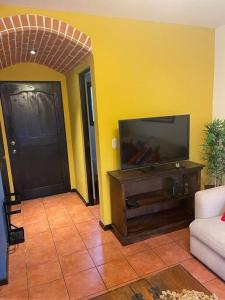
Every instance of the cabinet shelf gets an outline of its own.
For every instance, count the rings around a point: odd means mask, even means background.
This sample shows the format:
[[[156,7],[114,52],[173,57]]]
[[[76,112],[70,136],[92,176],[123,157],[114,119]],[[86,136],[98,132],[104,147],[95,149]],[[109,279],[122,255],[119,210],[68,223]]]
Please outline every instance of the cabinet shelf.
[[[191,221],[193,217],[193,213],[190,212],[186,209],[182,207],[178,207],[180,208],[176,208],[158,212],[157,213],[149,214],[144,215],[142,218],[140,223],[140,217],[130,218],[132,219],[127,220],[128,232],[128,234],[134,234],[143,232],[150,231],[153,233],[154,230],[169,228],[174,225],[182,224],[187,223]]]
[[[128,219],[135,217],[158,212],[175,208],[180,206],[185,201],[191,197],[193,198],[193,195],[189,194],[179,194],[174,197],[168,194],[165,190],[161,190],[161,191],[152,192],[133,196],[126,199],[126,215]],[[131,205],[134,203],[134,206]]]

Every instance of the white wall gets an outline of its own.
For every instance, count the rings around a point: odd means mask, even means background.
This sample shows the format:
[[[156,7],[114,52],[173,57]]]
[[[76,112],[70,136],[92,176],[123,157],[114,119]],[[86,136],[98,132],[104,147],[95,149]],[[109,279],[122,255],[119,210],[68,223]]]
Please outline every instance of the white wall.
[[[225,26],[222,26],[216,29],[215,40],[215,59],[214,80],[214,85],[213,106],[213,118],[216,118],[225,119]]]

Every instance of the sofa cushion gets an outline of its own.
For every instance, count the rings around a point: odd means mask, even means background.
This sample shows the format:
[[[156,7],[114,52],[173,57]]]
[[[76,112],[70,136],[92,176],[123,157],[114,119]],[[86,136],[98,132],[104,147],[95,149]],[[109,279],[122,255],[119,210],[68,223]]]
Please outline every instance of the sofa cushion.
[[[225,222],[221,222],[221,216],[212,218],[204,219],[197,219],[193,221],[190,225],[190,234],[198,239],[214,250],[216,252],[222,256],[225,257]]]

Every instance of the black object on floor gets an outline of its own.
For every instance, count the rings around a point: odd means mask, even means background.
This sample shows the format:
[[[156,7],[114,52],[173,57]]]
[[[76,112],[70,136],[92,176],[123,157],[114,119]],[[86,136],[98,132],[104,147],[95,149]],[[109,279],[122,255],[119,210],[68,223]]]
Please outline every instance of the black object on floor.
[[[11,226],[9,234],[9,245],[13,245],[21,243],[25,242],[24,241],[24,231],[23,227],[18,227],[12,224],[10,224]]]
[[[8,194],[7,197],[8,198],[5,202],[5,207],[8,224],[8,239],[9,245],[13,245],[24,242],[24,228],[22,227],[18,227],[11,223],[11,215],[21,213],[21,211],[20,209],[12,210],[12,208],[13,206],[21,204],[20,195],[21,194],[15,193],[10,193],[12,194]],[[15,196],[15,200],[11,200],[12,195],[14,198]]]

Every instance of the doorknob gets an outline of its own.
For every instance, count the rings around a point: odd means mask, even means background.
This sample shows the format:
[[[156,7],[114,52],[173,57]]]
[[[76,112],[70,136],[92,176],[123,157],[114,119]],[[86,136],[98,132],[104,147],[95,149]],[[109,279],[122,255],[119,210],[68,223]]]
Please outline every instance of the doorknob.
[[[10,143],[13,147],[16,143],[15,142],[15,141],[12,140]]]
[[[13,149],[12,152],[13,156],[14,155],[17,153],[16,149]]]

